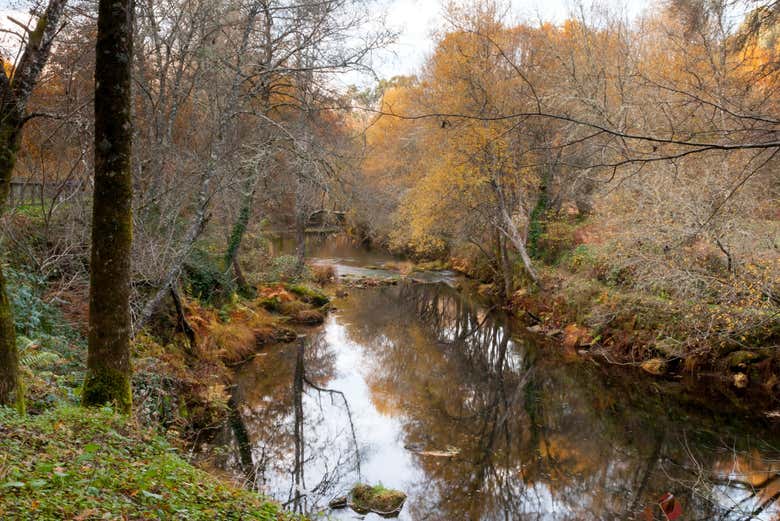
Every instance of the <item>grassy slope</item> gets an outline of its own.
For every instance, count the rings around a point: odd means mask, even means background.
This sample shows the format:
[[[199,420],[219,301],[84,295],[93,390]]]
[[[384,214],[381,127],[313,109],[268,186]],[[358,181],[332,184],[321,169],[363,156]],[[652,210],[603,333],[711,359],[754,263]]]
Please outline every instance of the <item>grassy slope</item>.
[[[143,432],[123,417],[108,409],[94,410],[66,406],[53,409],[37,417],[19,418],[6,410],[0,410],[0,519],[30,520],[93,519],[115,519],[260,520],[291,519],[288,515],[280,513],[278,506],[253,493],[232,487],[185,462],[163,438]]]

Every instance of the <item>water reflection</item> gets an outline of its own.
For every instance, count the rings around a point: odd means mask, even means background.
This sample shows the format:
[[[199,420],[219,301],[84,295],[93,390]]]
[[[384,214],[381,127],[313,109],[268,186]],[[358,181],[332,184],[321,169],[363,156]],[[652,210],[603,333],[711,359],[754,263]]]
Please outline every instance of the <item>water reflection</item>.
[[[557,355],[557,349],[512,336],[504,321],[444,285],[405,285],[355,292],[310,340],[301,358],[295,345],[269,351],[241,371],[239,378],[244,417],[252,440],[260,488],[287,503],[301,495],[301,508],[315,513],[360,479],[401,489],[410,494],[401,519],[426,520],[595,519],[649,519],[644,510],[669,491],[683,503],[684,519],[779,519],[776,501],[780,495],[780,454],[769,445],[774,436],[759,422],[743,421],[724,404],[708,409],[703,402],[687,395],[681,385],[678,394],[660,393],[654,382],[615,372],[591,362],[569,361]],[[312,385],[299,385],[301,429],[295,429],[296,365]],[[301,441],[298,460],[304,462],[299,488],[295,489],[296,440]],[[341,390],[349,400],[352,423],[341,398],[314,387]],[[353,427],[360,456],[358,465]]]

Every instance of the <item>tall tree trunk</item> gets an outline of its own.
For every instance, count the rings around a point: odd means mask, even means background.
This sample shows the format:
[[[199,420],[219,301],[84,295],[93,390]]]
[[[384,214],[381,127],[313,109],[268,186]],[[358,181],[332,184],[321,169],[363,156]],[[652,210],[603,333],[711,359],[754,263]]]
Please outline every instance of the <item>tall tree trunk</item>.
[[[114,404],[122,411],[128,413],[132,406],[130,349],[131,323],[129,306],[131,275],[132,211],[132,182],[131,151],[132,147],[131,80],[133,21],[133,0],[100,0],[99,7],[95,81],[95,184],[93,208],[88,367],[83,393],[83,404],[88,405]]]
[[[27,104],[41,72],[49,57],[53,40],[60,26],[60,21],[67,0],[50,0],[45,11],[39,18],[34,29],[28,33],[25,49],[12,75],[8,75],[5,70],[0,70],[0,214],[4,213],[11,187],[11,180],[20,146]],[[0,263],[0,405],[17,406],[18,410],[24,411],[24,397],[18,371],[18,360],[13,313],[9,302],[5,280]]]
[[[18,372],[18,355],[16,346],[15,329],[12,311],[7,295],[5,278],[0,268],[0,405],[15,406],[23,413],[24,407],[24,398]]]
[[[295,216],[296,252],[296,265],[295,269],[296,275],[300,276],[304,271],[305,267],[306,249],[306,227],[308,223],[308,212],[305,200],[305,180],[301,178],[301,173],[296,183]]]
[[[224,262],[226,273],[232,269],[234,271],[235,279],[241,292],[246,292],[250,289],[241,269],[238,256],[239,250],[250,221],[258,176],[253,174],[248,177],[241,203],[239,214],[233,226],[230,236]]]
[[[2,270],[2,265],[0,262],[0,405],[15,406],[24,409],[24,399],[19,381],[18,360],[13,312],[8,298],[5,279]],[[0,149],[0,213],[4,212],[10,189],[11,178],[20,144],[21,125],[12,120],[19,118],[5,116],[0,133],[3,145]]]

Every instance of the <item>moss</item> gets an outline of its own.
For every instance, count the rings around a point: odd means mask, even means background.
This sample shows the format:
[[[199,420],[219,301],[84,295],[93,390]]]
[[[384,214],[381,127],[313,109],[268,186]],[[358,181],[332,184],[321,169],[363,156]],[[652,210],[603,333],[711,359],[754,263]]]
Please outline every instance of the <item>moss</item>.
[[[117,370],[107,367],[90,370],[85,380],[82,392],[82,403],[86,406],[102,406],[108,404],[114,405],[120,411],[127,414],[132,410],[132,397],[131,380],[129,375]]]
[[[727,361],[730,369],[734,370],[741,369],[748,365],[762,361],[768,357],[768,353],[757,351],[746,351],[735,351],[729,355]]]
[[[353,509],[360,513],[374,512],[380,514],[389,514],[400,511],[407,497],[405,493],[396,490],[385,488],[383,485],[371,486],[363,484],[358,484],[352,489],[351,496],[352,501],[351,505]]]
[[[54,409],[33,418],[16,417],[3,422],[3,435],[0,439],[0,454],[8,455],[0,484],[0,519],[50,521],[82,518],[97,519],[280,520],[300,519],[283,511],[280,506],[255,493],[236,488],[192,466],[163,437],[139,430],[132,421],[108,408],[86,409],[71,406]]]
[[[318,307],[326,306],[331,300],[325,294],[317,290],[301,284],[286,285],[286,289],[300,298],[305,302],[312,304]]]

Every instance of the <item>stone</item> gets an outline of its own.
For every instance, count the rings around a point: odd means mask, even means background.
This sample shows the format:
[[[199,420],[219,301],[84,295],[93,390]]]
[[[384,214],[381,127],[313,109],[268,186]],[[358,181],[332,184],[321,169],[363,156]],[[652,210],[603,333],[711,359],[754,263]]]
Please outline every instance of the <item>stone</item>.
[[[749,382],[747,375],[743,373],[737,373],[733,375],[733,385],[738,389],[743,389],[748,386]]]
[[[667,370],[667,362],[660,358],[652,358],[654,359],[647,360],[641,364],[641,367],[645,372],[654,376],[661,376],[665,374]]]
[[[765,358],[762,353],[751,351],[746,351],[738,351],[731,353],[728,357],[729,366],[732,370],[743,369],[749,364],[758,362]]]

